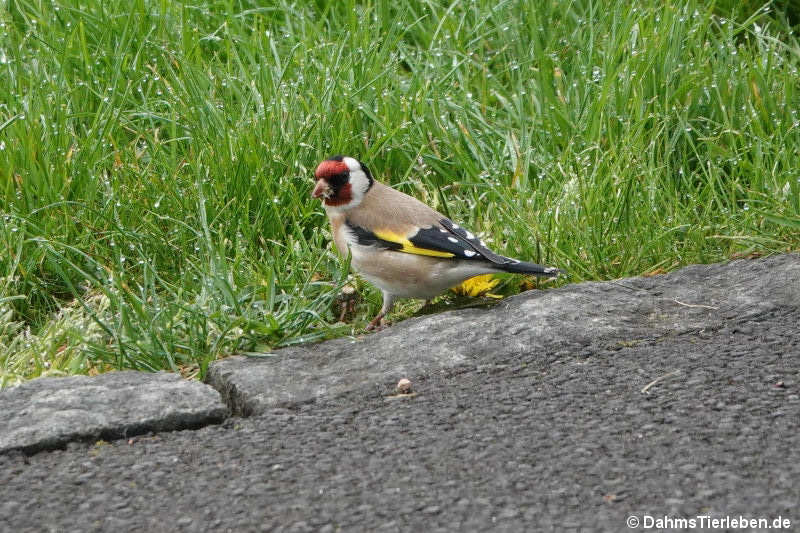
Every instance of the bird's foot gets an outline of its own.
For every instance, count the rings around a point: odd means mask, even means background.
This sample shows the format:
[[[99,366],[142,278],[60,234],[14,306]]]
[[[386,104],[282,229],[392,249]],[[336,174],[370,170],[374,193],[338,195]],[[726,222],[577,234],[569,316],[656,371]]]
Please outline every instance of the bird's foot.
[[[385,323],[383,319],[385,315],[384,313],[381,313],[375,317],[369,324],[366,328],[367,331],[379,331],[385,328],[387,324]]]

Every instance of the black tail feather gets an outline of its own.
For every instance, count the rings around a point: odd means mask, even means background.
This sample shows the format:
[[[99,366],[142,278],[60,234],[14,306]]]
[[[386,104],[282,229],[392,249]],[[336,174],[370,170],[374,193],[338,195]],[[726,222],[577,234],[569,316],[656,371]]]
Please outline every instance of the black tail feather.
[[[512,259],[507,259],[507,262],[494,265],[500,270],[511,273],[524,274],[552,277],[558,276],[562,271],[557,268],[539,265],[534,263],[517,261]]]

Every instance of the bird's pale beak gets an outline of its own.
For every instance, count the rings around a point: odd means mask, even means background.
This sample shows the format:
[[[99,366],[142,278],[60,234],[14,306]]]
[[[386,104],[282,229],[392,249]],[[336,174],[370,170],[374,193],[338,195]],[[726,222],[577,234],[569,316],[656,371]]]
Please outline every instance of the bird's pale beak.
[[[319,179],[316,184],[311,194],[313,198],[326,197],[330,192],[330,187],[326,180],[323,179]]]

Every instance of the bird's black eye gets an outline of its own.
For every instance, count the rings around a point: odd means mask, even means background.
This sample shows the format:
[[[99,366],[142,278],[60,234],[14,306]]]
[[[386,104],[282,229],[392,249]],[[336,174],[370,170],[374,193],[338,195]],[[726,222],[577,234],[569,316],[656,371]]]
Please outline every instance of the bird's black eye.
[[[326,178],[328,182],[332,188],[337,189],[344,185],[348,182],[349,176],[347,172],[343,172],[345,173],[340,173],[331,175]]]

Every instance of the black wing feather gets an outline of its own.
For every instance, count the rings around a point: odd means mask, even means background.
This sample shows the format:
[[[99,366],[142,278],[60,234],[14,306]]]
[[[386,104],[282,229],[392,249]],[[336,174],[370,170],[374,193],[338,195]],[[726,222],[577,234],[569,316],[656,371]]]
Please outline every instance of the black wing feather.
[[[462,243],[462,249],[470,249],[476,253],[475,258],[479,257],[499,265],[511,263],[511,259],[501,256],[493,252],[483,245],[480,239],[471,233],[457,225],[447,218],[442,218],[439,222],[451,235]]]
[[[468,244],[464,244],[463,239],[458,238],[449,231],[439,227],[433,226],[419,229],[415,235],[408,239],[416,247],[444,252],[451,253],[457,258],[464,259],[480,259],[482,258],[474,248]],[[469,251],[465,254],[465,250]]]
[[[394,250],[398,250],[402,249],[402,244],[382,239],[378,237],[372,232],[359,226],[347,222],[347,226],[353,233],[356,238],[357,244],[365,246],[376,246],[379,248]]]
[[[490,250],[476,237],[471,233],[457,225],[447,218],[444,218],[439,221],[442,226],[458,239],[465,249],[468,246],[477,253],[472,258],[480,258],[495,264],[500,269],[507,272],[525,274],[529,274],[545,276],[557,276],[560,272],[558,268],[544,266],[533,263],[521,261],[496,254]]]
[[[443,218],[439,220],[441,227],[435,226],[419,229],[415,235],[408,238],[409,243],[420,250],[412,252],[406,249],[403,243],[383,239],[373,232],[347,221],[347,226],[356,238],[356,242],[361,245],[412,253],[420,253],[424,250],[450,254],[459,259],[486,261],[496,265],[497,269],[514,273],[553,276],[558,275],[558,269],[520,261],[499,255],[488,249],[476,236],[455,224],[447,218]]]

